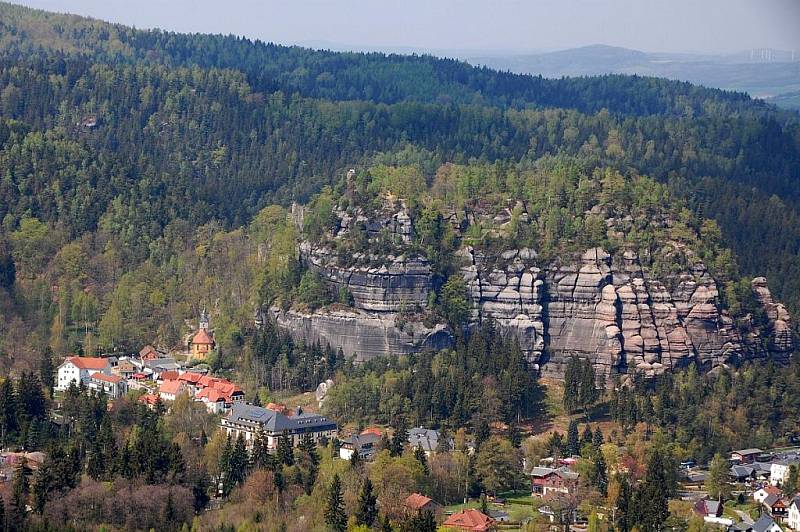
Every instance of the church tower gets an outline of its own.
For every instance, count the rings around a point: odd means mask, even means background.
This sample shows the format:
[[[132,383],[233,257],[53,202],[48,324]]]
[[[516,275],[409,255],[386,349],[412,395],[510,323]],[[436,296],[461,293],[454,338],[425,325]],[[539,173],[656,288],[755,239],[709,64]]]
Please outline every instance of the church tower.
[[[199,329],[202,330],[208,331],[209,327],[209,317],[205,307],[204,306],[200,313],[199,324]]]

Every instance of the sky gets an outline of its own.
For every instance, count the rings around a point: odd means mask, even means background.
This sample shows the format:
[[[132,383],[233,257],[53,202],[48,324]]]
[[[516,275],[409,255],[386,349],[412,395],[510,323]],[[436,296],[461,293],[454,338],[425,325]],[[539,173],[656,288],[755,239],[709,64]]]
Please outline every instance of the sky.
[[[17,3],[53,11],[73,13],[144,28],[156,28],[185,32],[236,34],[278,43],[377,49],[409,47],[422,50],[543,51],[597,44],[620,46],[652,52],[728,53],[755,48],[770,48],[800,51],[800,0],[384,0],[13,0]]]

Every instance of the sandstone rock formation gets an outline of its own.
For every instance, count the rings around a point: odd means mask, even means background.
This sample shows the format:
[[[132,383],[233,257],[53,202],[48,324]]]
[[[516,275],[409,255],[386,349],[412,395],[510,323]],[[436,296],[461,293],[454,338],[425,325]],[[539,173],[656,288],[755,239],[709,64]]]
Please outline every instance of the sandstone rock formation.
[[[500,329],[515,336],[531,362],[545,375],[561,377],[569,357],[590,358],[597,372],[606,375],[639,371],[651,375],[693,363],[708,369],[745,359],[768,356],[784,357],[795,348],[788,312],[782,304],[774,302],[764,277],[753,279],[752,288],[767,317],[770,330],[739,326],[720,308],[720,294],[716,282],[696,257],[682,273],[657,280],[643,269],[635,252],[628,250],[614,259],[600,247],[588,250],[572,262],[542,264],[533,249],[510,249],[490,256],[467,245],[458,252],[472,310],[473,326],[492,319]],[[431,266],[424,257],[406,255],[414,227],[404,205],[398,210],[387,210],[376,220],[370,220],[360,212],[338,213],[340,223],[333,237],[345,237],[356,222],[364,225],[370,234],[386,233],[398,243],[396,255],[354,254],[343,264],[330,248],[303,243],[300,254],[308,267],[325,279],[333,293],[350,292],[353,307],[322,309],[312,313],[272,309],[279,324],[300,338],[328,343],[361,360],[383,355],[449,347],[453,337],[444,325],[423,320],[432,286]],[[501,221],[510,218],[511,209],[505,209]]]

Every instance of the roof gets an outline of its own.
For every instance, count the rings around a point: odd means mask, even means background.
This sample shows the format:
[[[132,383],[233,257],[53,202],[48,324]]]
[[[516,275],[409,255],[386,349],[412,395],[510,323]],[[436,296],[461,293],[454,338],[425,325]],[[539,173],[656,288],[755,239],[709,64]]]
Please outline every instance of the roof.
[[[159,392],[174,395],[178,394],[183,388],[183,383],[179,381],[175,380],[166,380],[161,384],[159,388]]]
[[[749,449],[736,450],[732,451],[732,454],[737,454],[745,456],[747,455],[760,454],[764,451],[758,448],[747,448]]]
[[[162,372],[160,375],[160,379],[163,380],[179,380],[179,374],[177,370],[169,370]]]
[[[695,504],[694,508],[697,513],[704,516],[716,516],[720,515],[722,509],[722,505],[719,501],[706,499],[698,500]]]
[[[800,496],[797,496],[793,498],[791,503],[790,506],[794,506],[796,509],[800,510]]]
[[[421,510],[433,500],[419,493],[413,493],[407,497],[404,503],[406,507],[416,510]]]
[[[214,341],[205,329],[200,329],[194,336],[192,340],[192,344],[205,345],[213,345]]]
[[[771,493],[761,502],[766,506],[771,507],[781,502],[781,497],[779,494]]]
[[[479,511],[474,509],[467,509],[460,512],[455,513],[448,517],[444,524],[445,527],[454,527],[472,531],[483,531],[490,530],[494,523],[493,519]]]
[[[145,394],[141,396],[140,396],[138,400],[140,402],[147,404],[156,404],[160,398],[156,395],[152,394]]]
[[[753,532],[764,532],[768,530],[776,524],[769,515],[763,514],[752,526]]]
[[[146,345],[140,350],[139,355],[140,358],[144,357],[152,353],[154,353],[158,356],[159,356],[159,352],[151,345]]]
[[[100,370],[108,368],[109,364],[107,359],[98,357],[84,357],[72,356],[74,357],[69,357],[64,361],[71,363],[80,369],[92,370]]]
[[[96,372],[91,375],[91,380],[97,380],[106,382],[114,384],[118,384],[123,381],[122,377],[115,375],[107,375],[97,372]]]
[[[380,437],[375,435],[371,433],[366,434],[354,435],[342,440],[342,444],[347,444],[353,447],[363,447],[370,444],[374,444],[380,441]]]
[[[198,383],[203,376],[202,374],[195,372],[184,372],[178,376],[178,380],[184,381],[193,384]]]
[[[285,414],[288,410],[287,406],[284,404],[271,402],[267,404],[266,408],[273,411]]]
[[[530,476],[540,478],[544,478],[554,474],[567,480],[578,480],[579,474],[564,468],[555,469],[547,467],[535,467],[530,471]]]
[[[368,427],[361,432],[361,435],[370,434],[380,437],[382,436],[382,431],[377,427]]]
[[[288,416],[278,412],[246,403],[238,402],[232,404],[231,410],[227,417],[228,422],[244,425],[253,428],[262,428],[270,432],[296,431],[300,432],[318,430],[335,430],[336,426],[335,422],[322,415],[302,412],[298,415]]]
[[[225,401],[226,397],[219,391],[213,388],[206,388],[197,393],[196,398],[201,399],[206,399],[210,402],[214,402]]]
[[[435,430],[421,427],[409,429],[408,437],[408,441],[411,447],[422,447],[423,450],[429,452],[438,450],[439,432]]]
[[[770,484],[767,484],[762,487],[761,487],[759,491],[761,490],[765,491],[768,495],[773,494],[777,495],[781,495],[782,492],[781,489],[776,486],[774,486]]]
[[[755,468],[751,466],[735,465],[730,468],[730,475],[739,478],[749,476],[755,471]]]

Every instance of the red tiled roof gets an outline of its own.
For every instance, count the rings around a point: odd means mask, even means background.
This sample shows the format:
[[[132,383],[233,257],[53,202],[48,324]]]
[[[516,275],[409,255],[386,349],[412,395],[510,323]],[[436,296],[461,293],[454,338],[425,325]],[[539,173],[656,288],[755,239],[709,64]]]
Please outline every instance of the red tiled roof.
[[[178,371],[174,370],[167,370],[169,371],[165,371],[160,374],[160,378],[162,381],[171,380],[179,380],[179,376]]]
[[[405,506],[412,509],[417,510],[421,510],[428,504],[433,500],[418,493],[413,493],[407,497],[405,501]]]
[[[107,375],[97,372],[96,372],[91,375],[91,379],[98,380],[110,383],[117,384],[123,381],[122,377],[115,375]]]
[[[491,529],[494,524],[494,520],[477,510],[473,509],[467,509],[449,516],[444,523],[444,527],[452,527],[464,530],[478,532],[483,532]]]
[[[361,435],[372,434],[379,437],[382,436],[382,432],[379,428],[375,427],[369,427],[365,429],[360,433]]]
[[[159,392],[174,395],[178,394],[181,391],[183,384],[182,382],[175,380],[167,380],[162,383],[159,388]]]
[[[200,329],[195,335],[192,340],[192,344],[205,345],[214,345],[214,340],[210,336],[205,329]]]
[[[156,395],[152,394],[145,394],[141,396],[140,396],[138,400],[140,402],[147,404],[156,404],[160,398]]]
[[[108,368],[109,364],[107,359],[96,357],[83,357],[73,356],[66,359],[80,369],[89,369],[100,370]]]
[[[184,372],[178,376],[178,380],[184,381],[189,383],[194,384],[198,383],[203,376],[202,374],[195,372]]]
[[[206,388],[197,393],[196,399],[201,399],[206,398],[208,401],[213,402],[226,401],[226,397],[221,393],[217,390],[213,388]]]

